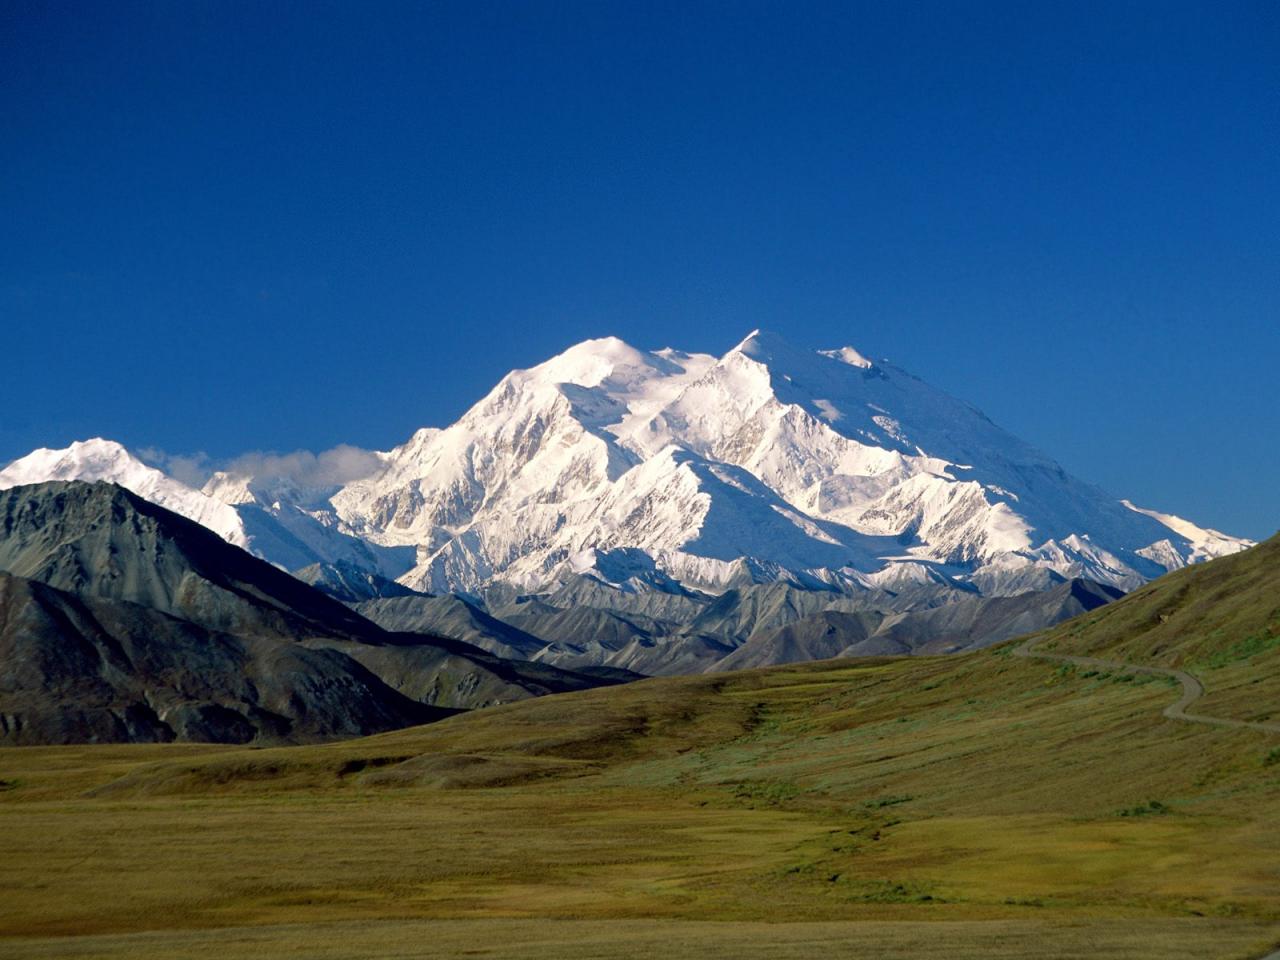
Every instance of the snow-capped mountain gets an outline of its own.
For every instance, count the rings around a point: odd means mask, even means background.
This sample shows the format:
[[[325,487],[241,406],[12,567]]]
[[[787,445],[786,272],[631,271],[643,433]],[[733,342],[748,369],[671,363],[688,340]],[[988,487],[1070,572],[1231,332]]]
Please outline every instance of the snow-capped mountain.
[[[940,583],[990,595],[1009,595],[1079,576],[1126,589],[1168,570],[1242,549],[1248,542],[1118,499],[1069,475],[1049,457],[997,427],[980,412],[886,362],[873,362],[851,347],[819,352],[797,349],[776,335],[756,331],[723,356],[640,350],[614,338],[586,341],[533,368],[511,372],[457,422],[443,429],[425,428],[379,459],[373,475],[345,486],[305,489],[282,477],[219,473],[195,491],[104,439],[33,452],[0,472],[0,488],[52,479],[112,480],[291,570],[319,562],[349,564],[430,593],[539,592],[589,577],[628,591],[693,589],[713,594],[746,582],[779,581],[851,591]]]
[[[775,335],[756,331],[723,356],[641,351],[613,338],[585,342],[532,369],[512,372],[452,427],[423,430],[384,457],[380,473],[339,490],[330,503],[347,530],[380,544],[417,547],[418,562],[400,582],[431,592],[473,592],[499,582],[532,591],[584,572],[625,588],[676,584],[717,592],[743,576],[871,587],[932,578],[968,581],[984,593],[1010,593],[1044,584],[1046,575],[1083,576],[1126,589],[1176,566],[1240,550],[1250,543],[1121,501],[1069,475],[1049,457],[1005,432],[975,409],[885,362],[871,362],[851,347],[819,352],[799,350]]]
[[[39,449],[0,470],[0,489],[52,480],[110,481],[210,529],[228,541],[291,571],[315,562],[349,563],[388,577],[399,576],[413,565],[413,549],[380,547],[344,532],[327,499],[336,490],[303,490],[280,478],[255,478],[218,472],[198,491],[140,460],[119,443],[98,438],[76,442],[61,450]]]
[[[250,544],[242,519],[232,505],[209,497],[170,477],[160,470],[147,465],[118,443],[97,438],[75,442],[63,449],[41,448],[11,463],[0,472],[0,489],[57,480],[109,481],[125,488],[145,499],[205,526],[234,545],[246,548]]]
[[[232,505],[244,527],[250,550],[286,569],[294,571],[315,563],[348,565],[392,579],[402,575],[414,565],[414,548],[379,545],[346,532],[328,500],[339,487],[301,487],[289,478],[272,476],[256,477],[220,471],[213,474],[200,491],[204,496]]]

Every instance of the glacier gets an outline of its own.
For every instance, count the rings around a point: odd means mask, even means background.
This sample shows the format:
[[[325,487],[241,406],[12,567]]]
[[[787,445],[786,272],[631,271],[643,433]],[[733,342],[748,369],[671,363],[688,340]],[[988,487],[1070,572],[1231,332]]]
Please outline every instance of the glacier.
[[[330,502],[345,528],[378,544],[415,546],[418,560],[400,582],[426,592],[478,593],[497,583],[536,593],[587,573],[620,587],[672,582],[704,592],[719,593],[749,569],[752,579],[883,588],[897,582],[936,578],[971,584],[981,593],[1005,596],[1044,584],[1046,576],[1083,577],[1127,590],[1172,568],[1244,549],[1250,542],[1120,500],[1070,475],[1048,456],[996,426],[979,411],[884,361],[873,362],[851,346],[821,352],[798,349],[776,334],[756,330],[720,358],[671,350],[641,351],[615,338],[586,341],[535,367],[510,373],[456,423],[442,430],[424,430],[384,457],[384,469],[339,491]],[[616,556],[629,558],[619,580]]]

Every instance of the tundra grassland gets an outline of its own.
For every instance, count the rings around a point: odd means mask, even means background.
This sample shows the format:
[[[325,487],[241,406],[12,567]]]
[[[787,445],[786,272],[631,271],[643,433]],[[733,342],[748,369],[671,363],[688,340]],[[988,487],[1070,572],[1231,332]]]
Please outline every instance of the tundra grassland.
[[[9,748],[0,755],[0,953],[14,957],[518,957],[805,957],[1259,957],[1280,944],[1280,736],[1161,717],[1179,690],[1164,678],[1086,670],[1011,656],[1016,642],[958,657],[831,661],[709,676],[665,678],[517,703],[370,738],[315,746],[261,749],[191,744]],[[1045,633],[1043,648],[1190,669],[1206,683],[1203,711],[1248,720],[1280,715],[1280,569],[1271,543],[1243,555],[1164,578],[1126,599]]]

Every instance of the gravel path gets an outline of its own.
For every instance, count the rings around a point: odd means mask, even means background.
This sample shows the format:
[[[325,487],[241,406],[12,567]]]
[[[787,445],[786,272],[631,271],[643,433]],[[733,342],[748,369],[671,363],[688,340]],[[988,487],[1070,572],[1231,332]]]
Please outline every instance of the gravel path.
[[[1033,637],[1014,649],[1014,655],[1026,658],[1046,660],[1118,672],[1173,677],[1181,683],[1182,693],[1178,701],[1164,709],[1163,715],[1168,718],[1223,727],[1253,729],[1269,733],[1280,734],[1280,723],[1272,722],[1247,721],[1189,713],[1187,709],[1204,695],[1205,690],[1200,680],[1186,671],[1129,664],[1088,657],[1038,652],[1034,648],[1038,641]],[[1280,960],[1280,955],[1272,955],[1276,960]]]

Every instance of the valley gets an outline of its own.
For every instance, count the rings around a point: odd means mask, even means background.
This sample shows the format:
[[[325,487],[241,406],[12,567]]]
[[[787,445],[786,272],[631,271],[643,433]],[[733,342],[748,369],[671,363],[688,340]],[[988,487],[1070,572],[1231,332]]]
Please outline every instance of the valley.
[[[1259,957],[1280,940],[1280,842],[1272,823],[1280,802],[1280,738],[1264,730],[1203,725],[1164,715],[1181,688],[1164,677],[1018,657],[1021,640],[950,657],[835,660],[721,674],[656,679],[510,704],[368,738],[311,746],[254,749],[194,744],[36,747],[0,751],[0,821],[4,826],[3,951],[12,956],[282,956],[302,948],[319,956],[413,955],[428,941],[444,955],[642,957],[656,942],[684,944],[687,956],[797,956],[819,947],[834,956],[1021,956],[1048,942],[1060,957]],[[1195,672],[1208,691],[1194,712],[1267,724],[1280,703],[1280,541],[1160,579],[1129,597],[1037,636],[1035,650]]]

